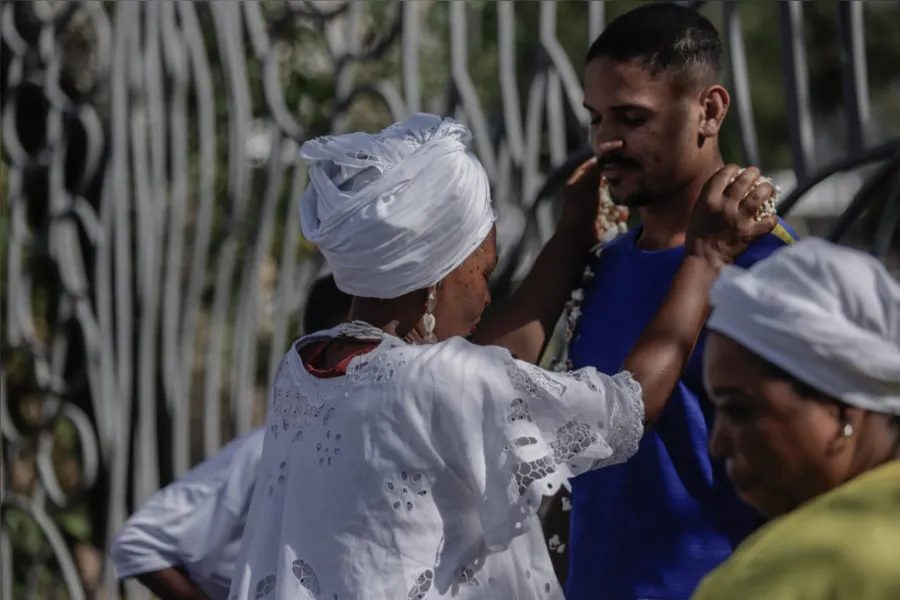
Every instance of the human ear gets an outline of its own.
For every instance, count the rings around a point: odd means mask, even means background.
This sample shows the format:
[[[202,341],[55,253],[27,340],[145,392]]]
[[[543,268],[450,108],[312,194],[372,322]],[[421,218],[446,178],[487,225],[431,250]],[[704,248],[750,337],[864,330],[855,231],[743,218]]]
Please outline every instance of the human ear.
[[[730,97],[727,91],[723,86],[717,84],[708,88],[702,93],[700,98],[701,108],[699,132],[701,136],[707,138],[716,136],[718,134],[727,112],[730,102]]]
[[[836,423],[835,432],[830,445],[830,449],[833,453],[837,453],[842,449],[846,447],[853,437],[858,435],[862,428],[862,423],[865,415],[865,411],[857,407],[842,405],[837,405],[835,412],[835,421]]]

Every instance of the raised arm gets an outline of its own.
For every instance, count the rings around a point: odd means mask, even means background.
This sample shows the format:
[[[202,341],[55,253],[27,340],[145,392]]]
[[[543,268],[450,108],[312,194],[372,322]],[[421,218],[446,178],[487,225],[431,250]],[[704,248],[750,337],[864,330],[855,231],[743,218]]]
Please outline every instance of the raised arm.
[[[685,244],[685,256],[662,306],[645,329],[621,367],[623,371],[630,371],[641,386],[645,410],[645,426],[651,424],[660,414],[688,361],[710,311],[708,294],[722,267],[733,262],[755,239],[771,231],[778,222],[775,216],[766,216],[756,219],[757,212],[776,191],[767,183],[757,184],[761,172],[752,166],[738,176],[739,167],[728,165],[719,170],[707,183],[694,209]]]
[[[480,345],[495,345],[505,347],[516,357],[527,362],[536,363],[553,331],[572,290],[581,279],[588,253],[597,240],[595,225],[599,203],[599,189],[601,177],[594,158],[579,167],[567,182],[563,192],[561,217],[554,234],[541,251],[528,274],[511,296],[486,314],[471,341]]]

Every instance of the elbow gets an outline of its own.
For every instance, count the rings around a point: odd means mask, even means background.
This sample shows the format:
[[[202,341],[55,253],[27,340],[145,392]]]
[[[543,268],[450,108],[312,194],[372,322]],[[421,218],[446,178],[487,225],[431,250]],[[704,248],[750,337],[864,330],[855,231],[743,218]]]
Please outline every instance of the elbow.
[[[127,525],[118,533],[108,549],[108,555],[118,578],[122,580],[133,578],[166,566],[171,566],[171,558],[163,553],[156,540],[148,540],[140,529],[135,529]]]
[[[108,555],[121,579],[132,575],[120,576],[123,572],[131,570],[126,567],[134,560],[134,557],[141,554],[140,545],[134,532],[127,524],[124,528],[120,530],[108,548]]]
[[[108,555],[119,579],[125,579],[130,575],[123,575],[126,571],[125,566],[129,561],[129,558],[133,553],[131,546],[127,538],[127,530],[122,530],[116,537],[108,548]]]

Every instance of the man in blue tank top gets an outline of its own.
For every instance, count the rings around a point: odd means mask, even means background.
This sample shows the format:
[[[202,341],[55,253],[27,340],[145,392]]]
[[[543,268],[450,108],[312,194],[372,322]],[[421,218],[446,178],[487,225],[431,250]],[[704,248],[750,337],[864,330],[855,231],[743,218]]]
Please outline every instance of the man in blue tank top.
[[[591,142],[594,149],[619,141],[619,149],[597,156],[615,202],[638,210],[643,225],[611,242],[592,266],[595,275],[584,290],[583,313],[568,351],[575,368],[591,365],[603,372],[614,374],[661,304],[682,258],[685,233],[692,207],[704,183],[723,165],[717,138],[731,99],[720,83],[722,46],[715,27],[697,12],[671,4],[653,2],[613,20],[588,51],[584,76],[585,106],[591,117]],[[728,557],[736,546],[761,523],[759,517],[736,498],[721,465],[711,459],[706,448],[714,410],[704,394],[700,372],[703,337],[658,422],[642,441],[638,454],[626,463],[586,474],[574,480],[571,505],[570,556],[566,593],[568,600],[687,600],[703,576]],[[756,243],[736,262],[745,268],[795,240],[795,235],[784,223]]]

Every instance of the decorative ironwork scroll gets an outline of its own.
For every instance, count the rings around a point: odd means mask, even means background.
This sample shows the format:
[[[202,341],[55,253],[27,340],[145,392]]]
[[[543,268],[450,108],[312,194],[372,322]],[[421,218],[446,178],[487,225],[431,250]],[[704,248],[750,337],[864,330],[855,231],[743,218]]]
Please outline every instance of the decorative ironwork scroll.
[[[501,268],[495,285],[506,291],[553,229],[551,197],[585,153],[587,116],[582,106],[577,55],[603,28],[607,5],[601,2],[559,3],[304,0],[121,2],[33,0],[0,4],[0,75],[3,163],[0,167],[2,354],[0,374],[0,464],[0,600],[55,597],[77,599],[118,597],[120,589],[104,557],[108,542],[136,504],[263,418],[266,381],[298,326],[306,289],[323,265],[313,249],[300,239],[296,201],[307,180],[297,146],[311,136],[355,128],[375,129],[420,109],[459,117],[473,128],[477,152],[489,173],[500,218]],[[795,161],[803,174],[812,161],[802,44],[795,43],[799,8],[782,14],[782,36],[792,44],[785,60]],[[744,159],[755,164],[759,156],[737,2],[726,0],[721,7]],[[850,108],[854,151],[862,152],[868,111],[859,9],[842,7],[840,33],[848,69],[843,88]],[[147,598],[140,586],[125,586],[128,598]]]

